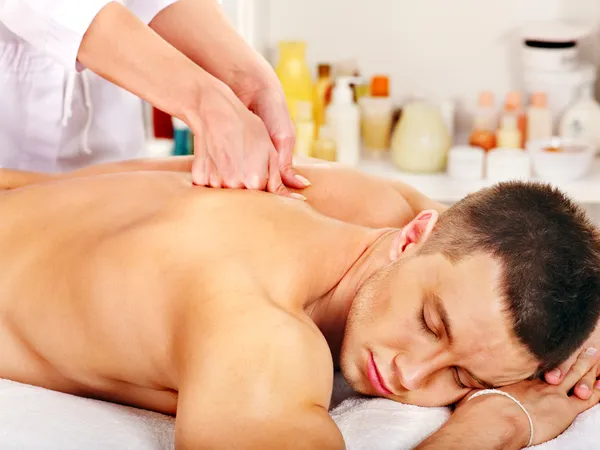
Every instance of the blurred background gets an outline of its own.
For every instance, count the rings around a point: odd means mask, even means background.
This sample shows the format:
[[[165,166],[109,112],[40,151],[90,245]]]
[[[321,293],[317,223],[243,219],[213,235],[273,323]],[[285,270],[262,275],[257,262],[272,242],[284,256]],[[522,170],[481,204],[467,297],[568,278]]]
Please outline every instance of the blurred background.
[[[382,176],[402,179],[439,201],[452,203],[478,188],[507,179],[534,179],[554,183],[588,208],[600,224],[600,165],[597,155],[600,144],[600,105],[596,100],[600,87],[597,71],[600,61],[600,0],[222,0],[222,6],[239,33],[273,65],[284,87],[298,135],[297,154],[342,162]],[[147,108],[147,129],[150,154],[181,154],[193,152],[185,125]]]

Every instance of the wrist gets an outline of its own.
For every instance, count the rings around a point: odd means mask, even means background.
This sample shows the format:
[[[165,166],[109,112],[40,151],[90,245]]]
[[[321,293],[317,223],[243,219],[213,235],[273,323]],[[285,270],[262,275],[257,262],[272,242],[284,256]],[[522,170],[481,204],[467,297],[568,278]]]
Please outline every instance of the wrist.
[[[469,415],[472,421],[477,424],[477,427],[496,432],[503,444],[503,448],[525,448],[529,442],[530,432],[529,422],[527,417],[519,407],[511,400],[502,396],[494,395],[489,395],[476,398],[466,403],[456,410],[463,414]]]

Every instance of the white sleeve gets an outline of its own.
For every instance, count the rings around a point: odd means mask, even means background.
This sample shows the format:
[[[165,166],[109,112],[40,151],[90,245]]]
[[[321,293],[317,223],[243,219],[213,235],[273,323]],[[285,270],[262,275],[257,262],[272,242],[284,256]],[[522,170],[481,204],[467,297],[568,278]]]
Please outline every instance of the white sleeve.
[[[84,35],[93,20],[100,10],[112,0],[0,0],[0,21],[9,29],[40,51],[47,53],[70,70],[83,70],[82,66],[77,63],[77,54]]]
[[[161,11],[172,4],[176,3],[177,0],[125,0],[125,5],[142,21],[147,24]]]

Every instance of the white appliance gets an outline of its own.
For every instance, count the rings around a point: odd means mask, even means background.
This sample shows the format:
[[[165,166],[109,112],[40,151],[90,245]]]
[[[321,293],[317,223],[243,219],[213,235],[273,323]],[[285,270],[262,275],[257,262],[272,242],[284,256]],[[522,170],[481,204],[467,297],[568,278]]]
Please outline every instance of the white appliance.
[[[522,31],[522,44],[521,53],[523,65],[523,85],[528,96],[539,91],[547,93],[549,107],[554,117],[554,129],[556,130],[561,117],[568,107],[577,100],[583,86],[593,90],[596,82],[597,72],[596,67],[581,62],[579,52],[579,41],[591,32],[590,28],[578,27],[560,22],[532,23]]]

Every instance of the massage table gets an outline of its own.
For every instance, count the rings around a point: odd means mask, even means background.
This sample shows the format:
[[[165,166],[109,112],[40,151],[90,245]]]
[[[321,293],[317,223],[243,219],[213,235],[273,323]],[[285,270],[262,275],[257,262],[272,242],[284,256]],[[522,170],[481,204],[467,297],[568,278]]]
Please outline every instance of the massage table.
[[[0,450],[173,450],[174,419],[160,414],[95,400],[86,399],[0,379]],[[389,400],[366,398],[356,395],[338,374],[335,380],[331,414],[343,433],[348,450],[396,450],[411,449],[441,426],[450,416],[449,408],[425,408],[400,404]],[[533,448],[541,450],[600,450],[600,407],[596,407],[579,416],[570,428],[555,440]]]

